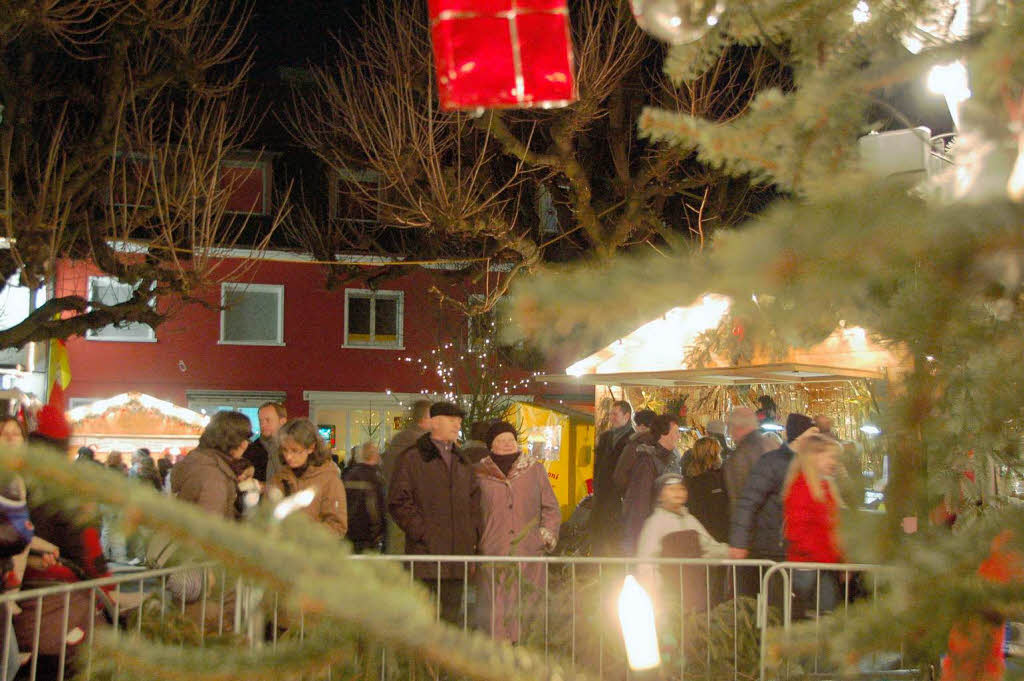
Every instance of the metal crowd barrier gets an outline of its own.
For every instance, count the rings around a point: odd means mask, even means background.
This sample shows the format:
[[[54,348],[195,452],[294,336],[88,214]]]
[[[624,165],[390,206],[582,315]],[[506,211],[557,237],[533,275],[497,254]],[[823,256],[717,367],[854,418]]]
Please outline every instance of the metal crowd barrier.
[[[355,560],[398,562],[408,565],[410,583],[419,582],[432,592],[436,619],[444,619],[453,579],[442,576],[456,574],[457,610],[447,609],[449,622],[464,629],[476,629],[500,639],[510,629],[518,635],[515,643],[533,648],[547,660],[553,650],[597,679],[629,679],[615,604],[626,574],[638,575],[650,591],[660,593],[655,599],[664,665],[680,678],[750,678],[749,672],[758,668],[759,652],[756,624],[756,595],[764,575],[776,563],[766,560],[660,559],[567,557],[356,555]],[[493,618],[494,606],[485,607],[499,596],[498,580],[492,576],[505,572],[504,592],[516,600],[511,622],[497,627]],[[731,593],[742,592],[743,584],[753,585],[745,602],[731,597]],[[490,622],[473,616],[482,611],[491,614]],[[381,679],[389,678],[387,669],[381,669]],[[723,656],[713,657],[713,644]]]
[[[155,625],[162,626],[172,614],[197,618],[201,625],[196,628],[197,641],[201,646],[209,635],[221,635],[230,628],[237,631],[249,615],[243,607],[236,607],[234,602],[243,603],[241,583],[229,589],[226,570],[209,562],[161,569],[135,571],[93,580],[74,582],[53,582],[43,586],[4,593],[0,597],[3,626],[0,637],[0,681],[51,679],[63,680],[70,677],[71,659],[86,678],[90,678],[95,634],[101,627],[117,633],[142,633],[146,616],[155,618]],[[169,586],[177,579],[187,583],[186,577],[197,584],[198,598],[190,598],[183,590],[178,597]],[[12,661],[12,655],[28,658]],[[12,639],[18,643],[17,649],[11,645]]]
[[[821,584],[846,571],[869,576],[890,570],[880,566],[780,563],[758,560],[654,559],[557,557],[416,556],[354,555],[351,560],[399,562],[408,568],[409,581],[430,591],[436,618],[532,649],[547,661],[552,654],[599,679],[633,679],[626,663],[616,604],[625,575],[634,573],[654,597],[664,674],[677,679],[745,679],[792,678],[794,669],[768,670],[765,629],[779,625],[784,633],[800,617],[819,623],[829,607],[848,607],[855,597],[879,597],[874,581],[870,596],[853,592],[849,579],[840,591],[824,592]],[[289,629],[303,638],[305,614],[283,612],[279,596],[236,582],[228,584],[224,569],[205,564],[137,572],[99,580],[50,586],[1,595],[6,623],[0,681],[12,680],[11,648],[5,643],[17,621],[22,654],[30,655],[17,676],[28,680],[69,678],[72,670],[90,679],[95,632],[101,627],[138,635],[162,629],[173,617],[200,623],[189,644],[206,646],[209,638],[229,633],[253,648],[277,643],[279,635]],[[381,681],[417,677],[419,668],[405,658],[370,641],[363,652]],[[171,593],[168,585],[200,573],[201,587],[188,598]],[[836,675],[816,652],[811,663],[796,670],[803,677]],[[794,596],[794,577],[805,593],[809,583],[813,598]],[[898,667],[885,678],[908,674],[900,654]],[[20,604],[23,613],[14,618],[12,604]],[[773,603],[772,588],[785,596]],[[81,630],[81,640],[73,641],[75,625]],[[51,642],[57,630],[56,652]],[[424,677],[439,677],[435,669]]]
[[[796,620],[813,624],[817,646],[797,664],[790,658],[779,669],[768,670],[768,637],[764,634],[761,641],[759,676],[761,681],[771,678],[834,678],[839,670],[834,669],[820,649],[822,621],[825,616],[840,611],[845,615],[852,603],[858,600],[877,602],[879,595],[879,577],[898,573],[899,568],[869,564],[846,564],[786,562],[773,564],[763,575],[758,604],[758,628],[763,632],[768,628],[770,606],[781,612],[781,630],[784,636],[789,634]],[[857,677],[894,679],[921,676],[920,670],[907,667],[901,642],[897,650],[871,656]]]

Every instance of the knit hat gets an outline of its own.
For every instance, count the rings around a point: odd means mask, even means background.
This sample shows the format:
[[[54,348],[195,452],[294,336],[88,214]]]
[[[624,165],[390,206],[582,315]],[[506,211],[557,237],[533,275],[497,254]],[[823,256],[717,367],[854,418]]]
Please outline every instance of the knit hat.
[[[63,411],[52,405],[44,405],[39,411],[37,415],[37,426],[34,433],[51,441],[59,442],[67,440],[71,435],[71,427],[64,414]]]
[[[660,492],[664,486],[677,484],[685,486],[685,481],[682,475],[675,473],[667,473],[658,477],[655,481],[655,489],[656,493],[660,493]]]
[[[431,405],[429,413],[431,417],[440,416],[448,416],[461,418],[465,418],[465,412],[455,404],[448,402],[438,402]]]
[[[503,433],[512,433],[518,440],[518,434],[515,428],[509,423],[501,421],[497,421],[491,425],[487,432],[485,442],[488,450],[490,450],[495,439]]]
[[[786,425],[786,434],[787,442],[792,442],[808,429],[814,425],[813,420],[808,416],[797,413],[790,413],[787,418]]]

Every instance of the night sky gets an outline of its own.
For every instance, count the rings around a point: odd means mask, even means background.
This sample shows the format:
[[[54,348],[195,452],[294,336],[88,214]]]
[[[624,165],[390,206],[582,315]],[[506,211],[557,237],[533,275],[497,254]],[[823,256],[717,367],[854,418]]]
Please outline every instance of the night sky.
[[[253,17],[250,26],[257,49],[256,64],[257,71],[269,70],[279,66],[301,66],[308,62],[320,63],[334,52],[333,34],[343,38],[356,26],[364,7],[380,0],[256,0]]]
[[[255,0],[254,13],[250,26],[253,41],[257,49],[254,75],[265,74],[281,66],[300,67],[308,63],[321,64],[337,52],[332,35],[343,39],[352,36],[364,10],[386,0]],[[934,134],[952,130],[952,123],[942,98],[927,92],[922,81],[903,85],[883,94],[883,98],[904,112],[915,123],[930,126]],[[883,110],[874,112],[883,123],[884,130],[905,127],[903,122],[892,118]],[[412,0],[394,0],[400,2],[408,2]]]

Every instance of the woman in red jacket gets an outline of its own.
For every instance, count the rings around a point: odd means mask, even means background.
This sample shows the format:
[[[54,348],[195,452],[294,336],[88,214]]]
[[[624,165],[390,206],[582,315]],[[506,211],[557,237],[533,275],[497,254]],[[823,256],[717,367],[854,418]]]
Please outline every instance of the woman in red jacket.
[[[783,491],[787,561],[822,563],[842,563],[843,559],[838,540],[838,516],[840,497],[832,479],[841,449],[840,443],[830,437],[818,434],[810,434],[791,443],[795,454],[789,468]],[[815,585],[819,580],[819,570],[795,570],[793,576],[793,590],[807,607],[819,612],[826,612],[834,609],[839,593],[837,572],[821,571],[817,603],[814,597]]]

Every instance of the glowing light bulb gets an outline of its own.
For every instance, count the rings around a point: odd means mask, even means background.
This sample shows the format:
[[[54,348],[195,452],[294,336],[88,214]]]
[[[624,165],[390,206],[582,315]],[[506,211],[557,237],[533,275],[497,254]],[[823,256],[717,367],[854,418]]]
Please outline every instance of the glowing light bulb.
[[[1018,154],[1013,168],[1007,184],[1007,193],[1012,200],[1018,202],[1024,200],[1024,131],[1018,135]]]
[[[618,601],[618,609],[629,665],[634,670],[645,670],[654,668],[660,665],[660,661],[653,606],[650,598],[646,592],[632,575],[627,575]]]
[[[881,434],[881,429],[874,425],[866,424],[859,429],[865,434],[871,436],[876,436]]]
[[[932,68],[927,77],[927,87],[934,93],[943,95],[945,99],[955,126],[959,129],[959,105],[971,97],[971,93],[968,83],[968,75],[966,67],[963,62],[958,60],[949,64],[937,65]]]
[[[860,0],[852,12],[852,17],[855,24],[863,24],[870,20],[871,15],[869,6],[864,0]]]

